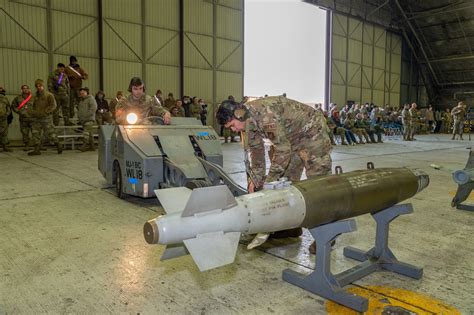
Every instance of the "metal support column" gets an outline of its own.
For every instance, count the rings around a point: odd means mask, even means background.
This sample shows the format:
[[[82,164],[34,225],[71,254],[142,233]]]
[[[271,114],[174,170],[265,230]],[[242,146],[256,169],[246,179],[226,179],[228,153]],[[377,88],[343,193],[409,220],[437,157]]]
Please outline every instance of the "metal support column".
[[[99,58],[99,89],[103,91],[104,89],[104,63],[103,58],[104,60],[103,49],[103,2],[102,0],[98,0],[97,2],[98,10],[98,36]]]
[[[52,9],[51,0],[46,0],[46,22],[47,30],[46,28],[47,38],[48,60],[48,72],[53,71],[55,68],[53,60],[53,49],[54,51],[53,42],[53,38],[52,31],[53,33],[52,18]]]
[[[331,100],[330,96],[331,90],[331,84],[332,70],[331,72],[332,66],[332,57],[331,59],[332,53],[332,10],[326,10],[326,41],[325,60],[326,64],[325,65],[325,85],[324,94],[325,92],[324,99],[324,108],[327,112],[329,109],[329,103]]]
[[[146,14],[146,2],[145,0],[141,0],[141,48],[142,52],[141,53],[142,79],[147,83],[146,66]],[[153,96],[155,93],[155,91],[153,91]]]
[[[217,5],[216,0],[212,0],[212,32],[213,36],[212,41],[212,50],[213,54],[212,59],[212,112],[213,114],[211,118],[211,125],[214,125],[215,109],[217,105]]]
[[[180,81],[179,86],[180,98],[185,95],[184,94],[184,0],[179,0],[179,57]]]

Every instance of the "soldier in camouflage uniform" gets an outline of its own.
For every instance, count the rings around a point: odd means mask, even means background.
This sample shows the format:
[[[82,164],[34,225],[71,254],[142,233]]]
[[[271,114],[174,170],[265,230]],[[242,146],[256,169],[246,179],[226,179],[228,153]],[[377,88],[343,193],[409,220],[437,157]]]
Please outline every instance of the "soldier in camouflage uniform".
[[[363,140],[361,139],[363,138],[362,131],[358,128],[355,127],[355,120],[353,117],[352,113],[347,113],[346,118],[344,122],[344,128],[350,132],[356,135],[358,135],[357,136],[359,140],[357,143],[360,144],[364,144]]]
[[[89,90],[86,86],[79,89],[80,101],[78,107],[78,118],[83,127],[83,143],[79,150],[83,152],[88,151],[95,151],[94,140],[93,136],[94,134],[94,126],[96,122],[96,113],[98,105],[95,99],[92,95],[89,95]]]
[[[44,82],[40,79],[35,80],[35,86],[37,90],[36,94],[34,98],[32,110],[30,110],[30,114],[33,119],[32,128],[32,134],[34,145],[34,151],[28,153],[28,155],[41,155],[40,148],[43,134],[45,132],[50,142],[56,145],[58,154],[61,154],[63,149],[55,132],[52,120],[53,113],[56,108],[56,102],[53,95],[44,89]]]
[[[408,141],[410,140],[411,130],[411,122],[409,108],[409,104],[405,104],[401,114],[402,115],[403,133],[403,139],[404,141]]]
[[[12,152],[12,150],[7,147],[7,143],[8,131],[9,124],[8,123],[8,116],[11,115],[11,109],[9,101],[5,95],[6,93],[5,89],[2,87],[0,87],[0,143],[2,147],[4,152]]]
[[[366,143],[376,143],[374,136],[375,131],[370,129],[370,124],[367,123],[363,118],[363,114],[359,112],[356,116],[355,123],[355,127],[360,130],[361,134],[365,137]]]
[[[177,100],[175,105],[170,108],[170,112],[173,118],[174,117],[185,117],[185,112],[183,107],[182,106],[182,102],[181,100]]]
[[[29,112],[29,111],[33,106],[33,96],[30,89],[28,85],[22,85],[21,88],[22,93],[15,98],[12,103],[12,110],[19,115],[20,129],[22,135],[24,146],[24,151],[29,151],[30,134],[32,131],[32,124],[33,120]]]
[[[457,135],[458,133],[460,140],[463,140],[464,118],[466,114],[466,107],[463,102],[459,102],[458,105],[451,110],[451,114],[454,120],[452,138],[452,140],[455,140],[456,133]]]
[[[328,134],[330,138],[332,146],[336,145],[336,143],[334,137],[335,135],[339,135],[341,142],[342,145],[347,145],[347,143],[345,139],[345,129],[341,127],[337,127],[336,123],[334,122],[333,118],[328,116],[327,112],[323,114],[326,118],[326,122],[329,129],[329,133]]]
[[[164,107],[168,110],[175,106],[176,102],[176,100],[174,98],[173,93],[169,93],[168,96],[169,97],[164,100]],[[183,110],[184,112],[184,107]]]
[[[189,108],[190,110],[190,116],[195,118],[199,120],[201,119],[201,115],[202,109],[201,104],[198,103],[198,99],[197,97],[193,97],[192,103],[191,103]]]
[[[168,110],[159,105],[155,99],[145,94],[145,86],[143,81],[137,77],[131,79],[128,91],[132,93],[126,98],[122,98],[116,106],[116,120],[117,124],[128,124],[127,119],[127,115],[130,113],[135,113],[138,117],[137,125],[143,123],[146,117],[151,116],[159,116],[163,118],[164,124],[169,124],[170,122],[171,116]]]
[[[416,103],[412,103],[411,107],[409,110],[410,123],[411,127],[409,138],[408,140],[411,141],[416,140],[414,137],[417,127],[419,123],[419,118],[417,109],[417,105]]]
[[[65,72],[65,65],[58,62],[56,70],[52,72],[48,78],[48,90],[54,95],[56,102],[57,106],[53,114],[53,122],[55,126],[59,126],[59,111],[61,110],[64,121],[64,125],[67,126],[73,125],[69,120],[70,111],[69,107],[70,97],[69,98],[70,89],[69,80]]]
[[[326,121],[322,113],[305,104],[280,96],[275,96],[258,99],[245,104],[232,107],[234,103],[225,102],[220,106],[217,116],[219,123],[235,132],[245,131],[245,146],[250,154],[251,164],[250,168],[251,178],[248,189],[250,193],[262,189],[265,183],[276,181],[283,177],[287,177],[292,181],[299,181],[304,168],[308,178],[331,173],[331,158],[330,154],[332,147],[329,136]],[[274,150],[268,175],[266,177],[264,138],[272,141]],[[295,237],[300,236],[302,232],[301,228],[273,233],[273,237]]]

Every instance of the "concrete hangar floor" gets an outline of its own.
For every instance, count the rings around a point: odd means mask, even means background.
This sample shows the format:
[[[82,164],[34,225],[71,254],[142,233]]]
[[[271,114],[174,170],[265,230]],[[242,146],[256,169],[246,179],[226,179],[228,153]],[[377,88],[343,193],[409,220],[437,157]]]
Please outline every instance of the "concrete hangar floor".
[[[60,156],[52,148],[40,156],[29,157],[19,147],[12,153],[0,153],[0,314],[64,313],[239,314],[309,314],[331,313],[327,300],[282,281],[282,271],[287,268],[309,272],[314,268],[315,256],[309,256],[308,246],[312,240],[307,231],[300,239],[270,241],[259,249],[249,250],[240,244],[235,264],[200,273],[190,256],[161,262],[160,257],[165,247],[146,245],[142,232],[143,223],[162,211],[155,198],[146,200],[132,197],[125,200],[118,199],[97,170],[97,152],[66,151]],[[386,140],[384,144],[373,144],[358,146],[335,146],[333,153],[334,166],[341,165],[345,172],[364,168],[369,160],[377,167],[417,167],[430,175],[431,185],[409,201],[414,205],[414,213],[397,218],[390,228],[390,246],[399,259],[424,268],[423,279],[417,280],[386,272],[377,272],[353,284],[352,288],[371,290],[372,286],[404,289],[424,294],[454,306],[463,314],[474,314],[474,212],[455,210],[449,205],[457,187],[451,178],[449,169],[463,169],[467,161],[469,141],[449,141],[449,135],[426,135],[413,142]],[[358,231],[340,236],[332,254],[333,273],[355,266],[356,262],[343,257],[342,249],[349,245],[364,249],[372,248],[375,225],[369,214],[356,218]],[[242,183],[245,179],[240,144],[223,144],[225,170]],[[415,314],[432,314],[420,303]],[[432,168],[431,164],[442,166],[440,170]],[[472,194],[468,202],[473,203]]]

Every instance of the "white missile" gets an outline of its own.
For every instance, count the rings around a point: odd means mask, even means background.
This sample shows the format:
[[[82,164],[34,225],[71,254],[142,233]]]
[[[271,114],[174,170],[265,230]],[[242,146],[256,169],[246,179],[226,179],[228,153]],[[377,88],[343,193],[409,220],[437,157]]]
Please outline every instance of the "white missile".
[[[290,185],[282,183],[275,189],[265,190],[235,198],[226,186],[215,186],[190,190],[185,187],[155,190],[156,194],[167,214],[148,221],[144,227],[144,237],[149,244],[167,244],[162,261],[190,253],[201,272],[234,262],[241,233],[249,234],[266,233],[300,227],[310,228],[323,224],[368,213],[374,213],[411,197],[426,187],[429,182],[428,176],[422,172],[403,169],[378,169],[359,171],[336,175],[323,176]],[[375,198],[369,198],[372,194]]]

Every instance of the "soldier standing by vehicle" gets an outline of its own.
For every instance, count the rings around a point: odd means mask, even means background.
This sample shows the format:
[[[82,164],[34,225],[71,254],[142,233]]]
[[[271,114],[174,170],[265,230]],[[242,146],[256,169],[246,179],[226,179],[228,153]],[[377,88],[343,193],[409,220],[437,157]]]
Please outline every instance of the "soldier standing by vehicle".
[[[12,103],[12,110],[19,115],[20,128],[24,145],[24,151],[29,151],[30,134],[32,131],[32,118],[29,111],[33,106],[33,96],[30,89],[28,85],[22,85],[21,88],[22,93],[15,98]]]
[[[307,178],[330,174],[332,161],[330,155],[332,148],[325,118],[322,113],[305,104],[280,96],[263,98],[249,102],[243,105],[227,102],[222,103],[217,113],[219,123],[235,132],[245,131],[246,147],[250,154],[251,164],[248,170],[250,177],[248,191],[251,193],[262,189],[264,184],[278,180],[283,177],[287,177],[292,181],[300,181],[303,169],[305,169]],[[268,175],[266,175],[264,139],[269,139],[273,142],[274,150]],[[302,233],[301,228],[297,228],[273,233],[273,238],[292,237],[299,237]]]
[[[170,122],[171,116],[168,110],[167,110],[157,103],[155,99],[145,94],[145,86],[143,80],[137,77],[131,79],[128,90],[131,94],[126,98],[121,99],[117,105],[116,110],[116,122],[119,124],[128,124],[127,120],[127,116],[130,112],[136,114],[138,118],[137,124],[142,123],[145,118],[149,116],[160,116],[163,120],[164,124],[169,124]]]
[[[66,126],[74,125],[69,121],[70,110],[69,109],[69,91],[70,89],[68,77],[65,73],[65,65],[58,62],[56,70],[52,72],[48,78],[48,90],[54,95],[56,102],[57,107],[53,113],[53,124],[58,127],[59,123],[59,112],[61,108],[64,124]]]
[[[50,142],[55,144],[57,148],[57,153],[61,154],[63,150],[62,146],[55,132],[52,119],[53,112],[56,108],[56,102],[54,96],[44,89],[44,81],[38,78],[35,82],[35,88],[38,89],[34,98],[33,107],[29,114],[33,117],[32,128],[32,134],[34,145],[34,151],[28,153],[28,155],[41,155],[40,148],[43,134],[45,132]]]
[[[12,152],[12,150],[7,147],[8,128],[9,126],[8,122],[8,118],[11,114],[11,109],[9,101],[5,95],[6,93],[5,89],[2,87],[0,87],[0,143],[2,146],[4,152]]]
[[[189,109],[190,113],[190,116],[195,118],[199,120],[201,120],[201,116],[202,108],[200,103],[199,105],[198,99],[197,97],[193,97],[192,102],[190,105]]]
[[[459,102],[457,106],[452,109],[451,114],[454,120],[452,140],[455,140],[456,134],[459,135],[459,139],[463,141],[464,118],[466,114],[466,107],[464,103],[463,102]]]
[[[404,141],[408,141],[410,140],[411,128],[411,122],[409,108],[409,104],[405,104],[401,114],[402,115],[403,133],[403,139]]]
[[[79,90],[81,100],[78,106],[78,118],[83,127],[83,143],[79,150],[83,152],[88,151],[95,151],[94,140],[93,136],[94,132],[94,126],[96,122],[96,117],[97,105],[96,101],[92,95],[89,95],[89,89],[86,87],[84,87]]]

